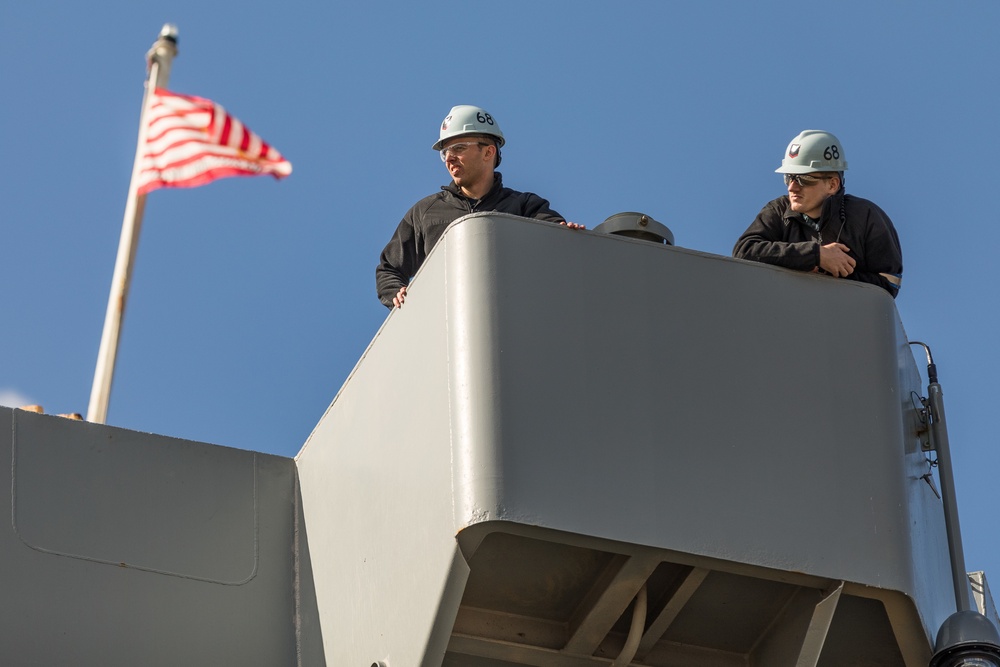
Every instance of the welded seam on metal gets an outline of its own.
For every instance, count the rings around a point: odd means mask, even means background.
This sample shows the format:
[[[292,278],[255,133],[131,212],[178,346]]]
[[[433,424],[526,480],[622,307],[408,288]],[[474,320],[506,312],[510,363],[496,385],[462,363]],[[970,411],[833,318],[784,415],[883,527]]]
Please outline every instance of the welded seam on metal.
[[[13,532],[24,545],[38,552],[90,562],[185,579],[228,586],[239,586],[247,583],[256,577],[259,567],[259,512],[258,489],[258,468],[256,451],[252,453],[253,467],[253,568],[248,576],[238,581],[227,581],[205,577],[201,577],[165,570],[109,560],[50,549],[33,544],[23,537],[18,529],[17,520],[16,467],[18,442],[17,437],[17,410],[12,410],[11,505],[11,521]]]
[[[303,667],[302,652],[301,573],[301,560],[300,523],[302,517],[300,503],[300,483],[297,465],[293,477],[293,524],[292,528],[293,548],[292,552],[293,562],[293,577],[294,627],[296,662],[297,667]]]

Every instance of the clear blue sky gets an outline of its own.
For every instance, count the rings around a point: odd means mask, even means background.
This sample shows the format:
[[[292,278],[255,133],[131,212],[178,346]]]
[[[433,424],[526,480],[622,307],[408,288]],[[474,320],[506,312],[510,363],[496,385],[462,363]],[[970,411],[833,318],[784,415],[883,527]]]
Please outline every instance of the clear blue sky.
[[[431,146],[442,118],[453,104],[479,104],[495,115],[508,139],[502,170],[510,186],[540,193],[568,218],[592,228],[617,211],[644,211],[670,227],[682,247],[725,255],[764,203],[784,191],[776,169],[787,142],[802,129],[827,129],[840,136],[849,164],[847,191],[877,201],[895,221],[903,244],[905,277],[897,305],[909,337],[931,344],[945,392],[969,569],[986,569],[1000,589],[1000,543],[996,510],[1000,460],[993,381],[1000,373],[995,253],[1000,241],[993,169],[998,153],[1000,2],[729,2],[275,3],[252,0],[236,3],[107,1],[83,2],[0,2],[0,189],[5,299],[0,335],[0,404],[40,403],[50,412],[86,412],[110,286],[135,146],[147,51],[165,21],[180,26],[180,46],[169,88],[218,101],[283,153],[295,165],[292,177],[228,179],[197,189],[155,191],[149,196],[107,422],[118,426],[290,456],[296,453],[388,312],[375,299],[373,272],[380,251],[409,205],[446,183],[446,172]]]

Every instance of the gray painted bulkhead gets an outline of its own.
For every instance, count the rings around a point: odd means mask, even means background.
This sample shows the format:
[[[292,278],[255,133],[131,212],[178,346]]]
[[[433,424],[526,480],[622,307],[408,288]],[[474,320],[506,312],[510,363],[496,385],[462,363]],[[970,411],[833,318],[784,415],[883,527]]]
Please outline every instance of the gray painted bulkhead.
[[[11,436],[0,440],[0,457],[10,463],[10,492],[0,500],[0,508],[9,518],[0,534],[0,664],[13,667],[56,666],[296,665],[300,652],[323,660],[315,628],[308,565],[294,558],[296,474],[290,459],[4,408],[0,410],[0,429]],[[295,597],[296,580],[307,582],[308,594]],[[303,627],[313,643],[302,639]]]
[[[0,533],[0,665],[291,665],[473,667],[609,665],[626,648],[633,617],[639,617],[632,664],[652,666],[927,665],[932,635],[954,608],[940,500],[920,477],[928,471],[913,397],[925,392],[892,300],[875,287],[497,214],[475,214],[452,225],[414,280],[405,307],[391,313],[295,460],[0,408],[1,456],[11,462],[10,522]]]
[[[929,470],[920,443],[912,394],[923,394],[916,366],[891,298],[871,286],[494,214],[475,214],[453,225],[411,284],[405,308],[392,312],[297,458],[310,540],[327,659],[337,665],[607,665],[622,647],[634,596],[645,582],[652,598],[639,665],[851,664],[867,640],[875,664],[926,665],[932,636],[953,606],[940,500],[920,477]]]

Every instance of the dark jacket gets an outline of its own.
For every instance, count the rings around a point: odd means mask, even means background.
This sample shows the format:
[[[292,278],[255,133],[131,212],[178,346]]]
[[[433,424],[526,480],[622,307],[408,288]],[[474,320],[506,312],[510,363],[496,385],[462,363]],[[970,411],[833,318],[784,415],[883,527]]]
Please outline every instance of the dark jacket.
[[[846,194],[842,190],[827,199],[824,203],[817,232],[804,220],[802,215],[791,210],[788,196],[784,196],[767,203],[733,248],[733,257],[771,264],[808,272],[819,266],[820,246],[835,242],[841,243],[849,248],[848,254],[857,262],[854,271],[847,279],[879,285],[895,298],[900,287],[903,268],[901,250],[896,230],[888,216],[873,202]]]
[[[548,201],[532,193],[522,193],[503,186],[501,173],[495,171],[493,188],[479,201],[466,198],[454,183],[442,187],[440,192],[420,200],[404,216],[391,239],[382,252],[376,271],[376,286],[380,301],[389,308],[393,307],[392,301],[400,288],[408,284],[448,226],[457,219],[472,212],[493,211],[553,222],[565,222],[564,218],[550,208]]]

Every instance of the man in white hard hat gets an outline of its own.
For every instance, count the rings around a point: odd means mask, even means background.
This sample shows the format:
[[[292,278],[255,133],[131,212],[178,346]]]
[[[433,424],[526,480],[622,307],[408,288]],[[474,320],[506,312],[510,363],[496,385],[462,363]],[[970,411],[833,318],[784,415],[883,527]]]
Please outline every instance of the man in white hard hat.
[[[789,143],[781,165],[775,172],[783,174],[788,194],[768,203],[736,243],[732,256],[800,270],[816,272],[880,286],[895,298],[900,288],[902,275],[902,255],[897,233],[889,217],[873,202],[844,193],[844,176],[847,166],[842,145],[832,133],[816,130],[804,130]]]
[[[408,284],[450,223],[465,215],[479,211],[497,211],[557,223],[577,229],[583,226],[568,222],[549,206],[549,202],[535,194],[519,192],[503,186],[501,174],[495,171],[501,160],[500,149],[506,141],[495,119],[482,108],[468,105],[454,106],[441,124],[439,140],[431,147],[439,152],[453,180],[440,191],[417,202],[405,215],[382,253],[376,271],[376,283],[379,300],[388,307],[401,307],[405,300]]]

